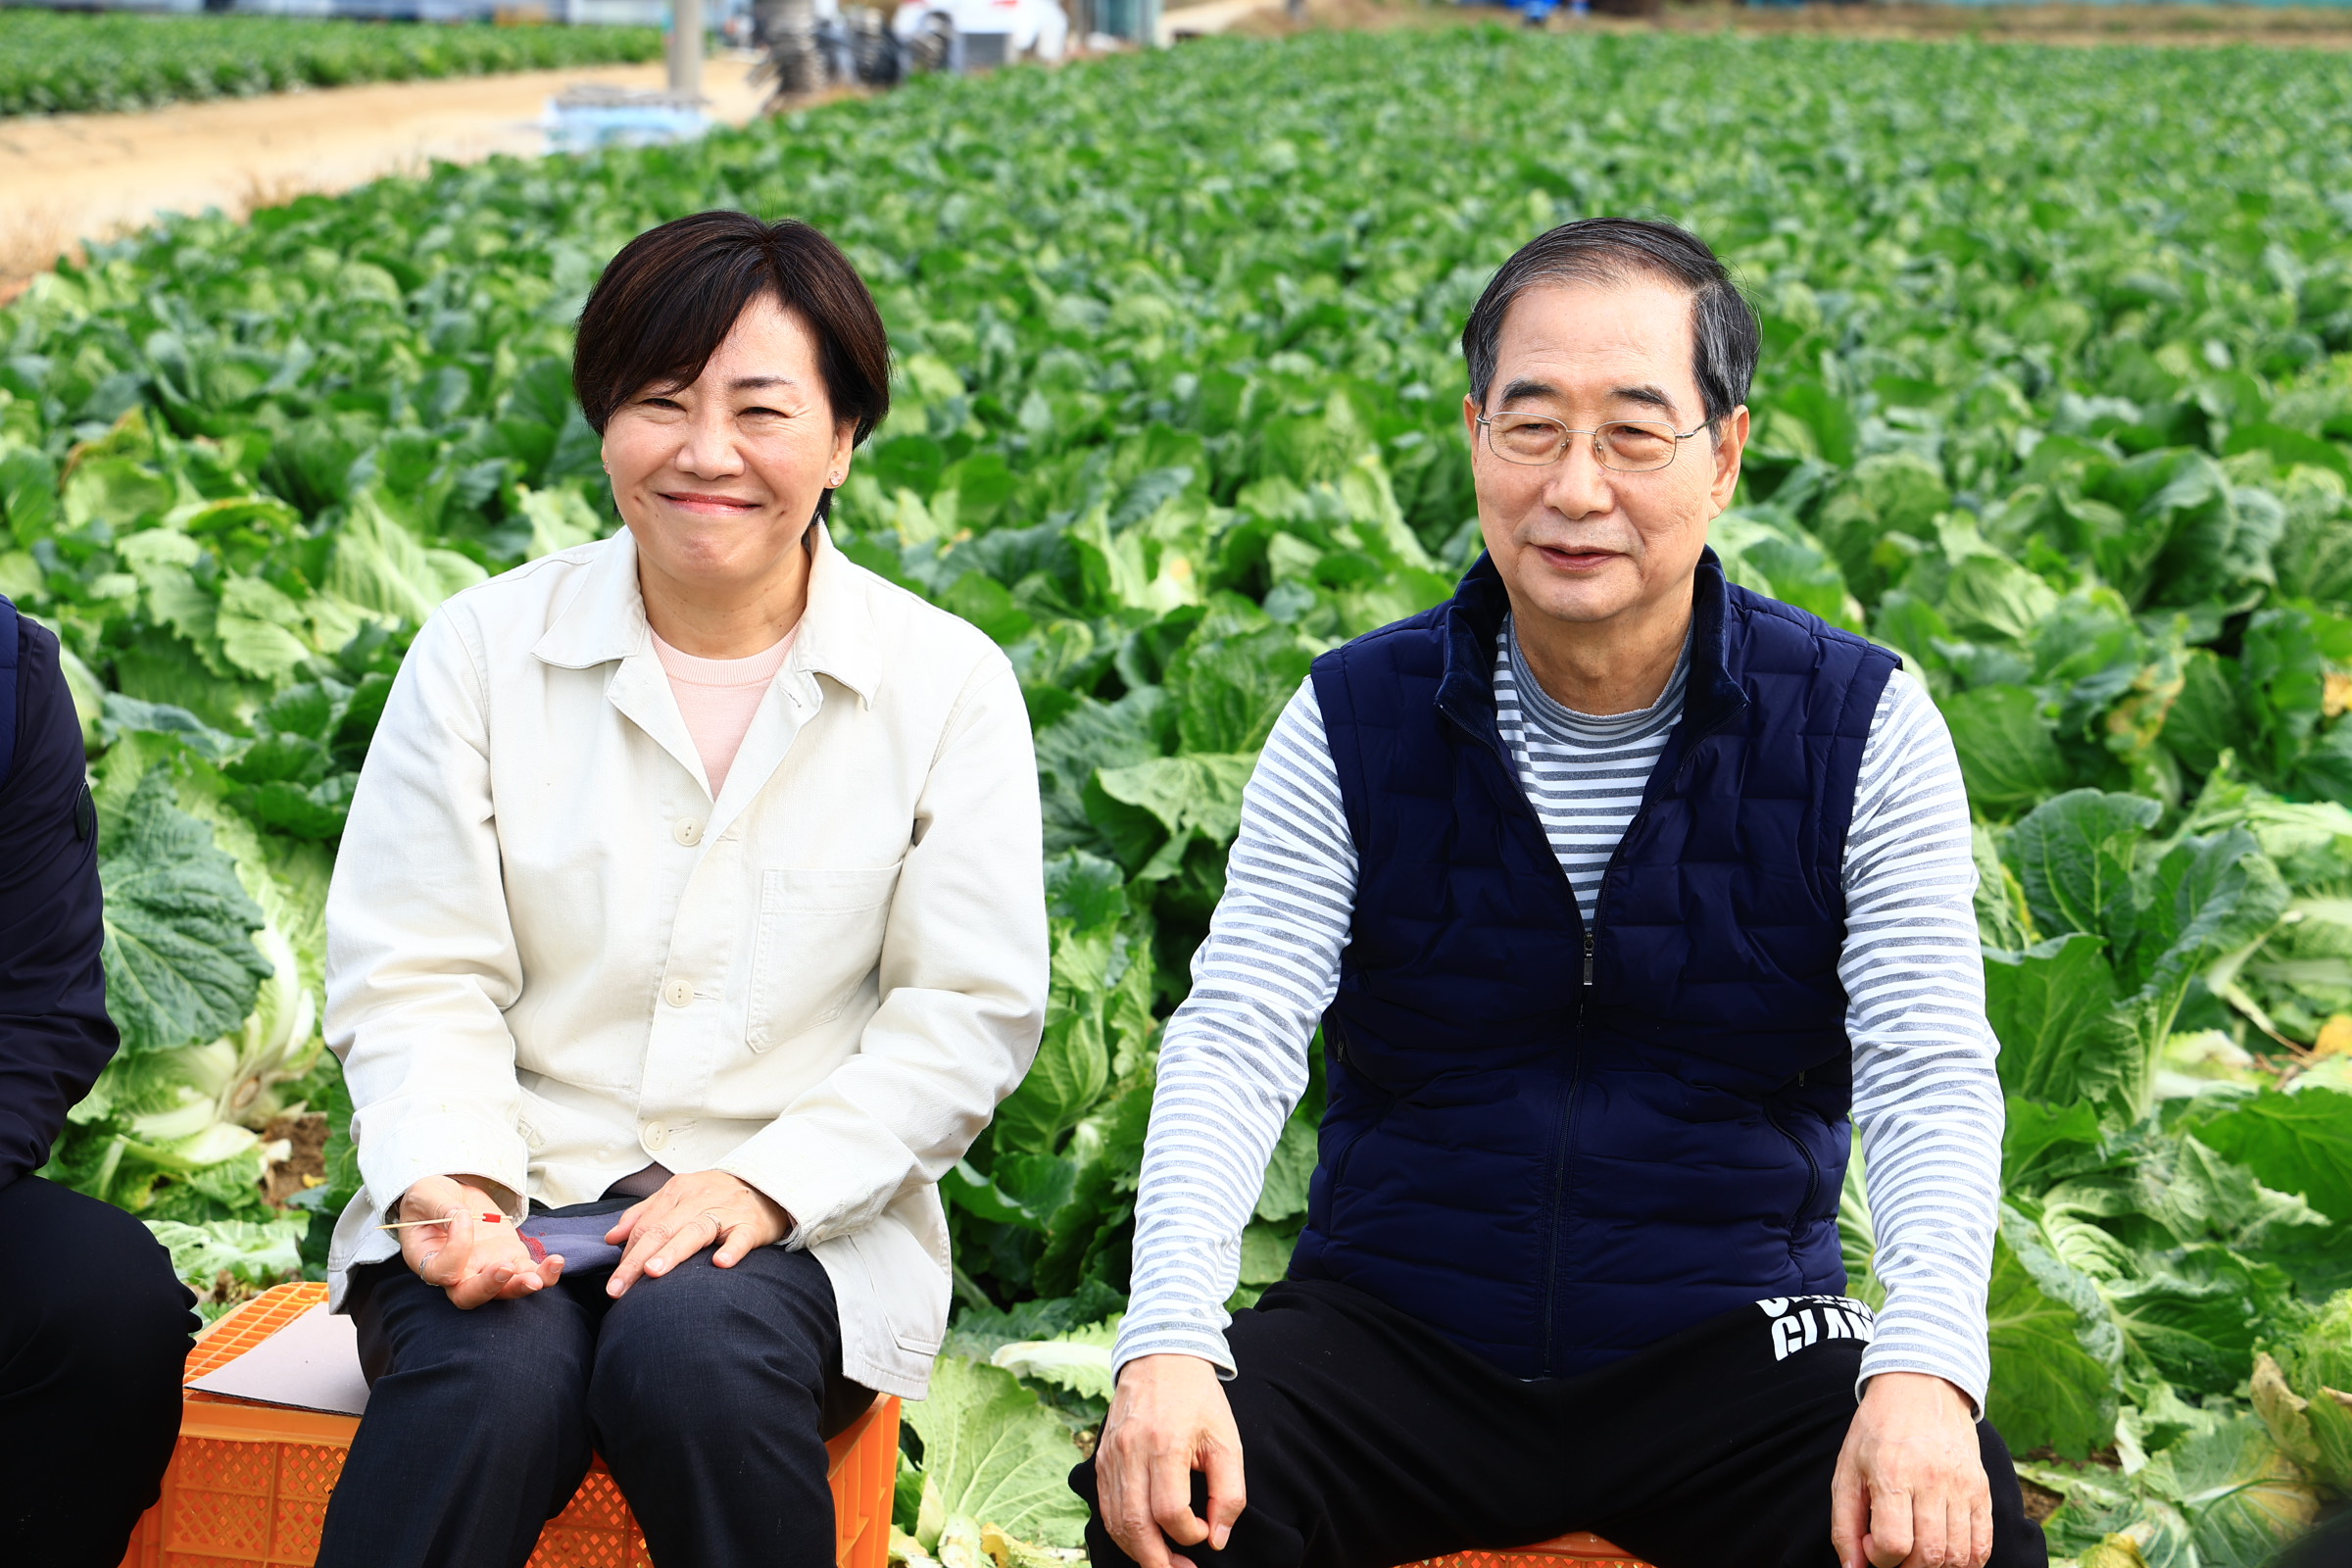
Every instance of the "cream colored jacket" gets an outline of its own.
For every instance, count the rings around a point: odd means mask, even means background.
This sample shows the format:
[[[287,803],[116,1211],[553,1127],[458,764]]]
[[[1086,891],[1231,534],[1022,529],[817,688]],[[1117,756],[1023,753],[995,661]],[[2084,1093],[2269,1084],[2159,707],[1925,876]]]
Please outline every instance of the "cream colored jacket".
[[[1040,1037],[1049,976],[1039,808],[1029,722],[1012,668],[982,632],[848,562],[818,530],[805,619],[715,802],[650,639],[628,533],[539,560],[452,598],[421,630],[394,685],[359,783],[329,894],[326,1038],[346,1067],[363,1190],[340,1218],[329,1262],[338,1305],[350,1267],[395,1254],[383,1210],[420,1177],[472,1173],[549,1206],[587,1201],[645,1164],[730,1171],[780,1203],[831,1278],[842,1318],[845,1375],[875,1390],[921,1397],[944,1334],[952,1290],[948,1233],[936,1184],[1025,1073]]]

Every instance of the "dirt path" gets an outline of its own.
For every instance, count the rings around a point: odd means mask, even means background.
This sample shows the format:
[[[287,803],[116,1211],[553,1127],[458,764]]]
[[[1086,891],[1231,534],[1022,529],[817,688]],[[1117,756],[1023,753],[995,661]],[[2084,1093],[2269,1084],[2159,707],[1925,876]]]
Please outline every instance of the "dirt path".
[[[198,212],[215,207],[239,215],[306,193],[339,191],[387,174],[419,172],[432,161],[471,162],[499,153],[537,154],[545,149],[539,120],[550,96],[578,81],[656,89],[664,82],[659,63],[402,83],[385,83],[172,106],[147,112],[0,119],[0,299],[9,281],[44,269],[78,242],[116,236],[165,212]],[[739,124],[757,114],[763,91],[749,84],[749,62],[717,58],[706,66],[706,90],[713,117]]]
[[[1162,46],[1233,29],[1260,11],[1280,8],[1284,0],[1190,0],[1175,8],[1161,11],[1157,28],[1158,41]]]

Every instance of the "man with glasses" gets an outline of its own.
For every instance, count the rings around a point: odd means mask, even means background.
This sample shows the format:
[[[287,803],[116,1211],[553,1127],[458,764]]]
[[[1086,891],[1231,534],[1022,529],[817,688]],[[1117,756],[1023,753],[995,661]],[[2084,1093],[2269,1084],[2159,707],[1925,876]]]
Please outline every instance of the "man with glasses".
[[[1370,1568],[1592,1530],[1666,1568],[2044,1562],[2002,1441],[1982,1416],[2003,1108],[1983,1004],[1968,806],[1945,726],[1892,654],[1727,581],[1705,535],[1736,490],[1759,334],[1754,317],[1710,250],[1671,224],[1593,219],[1542,235],[1498,270],[1466,325],[1467,423],[1486,553],[1448,603],[1324,655],[1274,729],[1249,788],[1223,896],[1188,1000],[1167,1028],[1137,1210],[1133,1297],[1115,1353],[1119,1383],[1098,1454],[1071,1481],[1094,1507],[1094,1564]],[[1241,1240],[1283,1123],[1308,1084],[1307,1050],[1320,1023],[1329,1084],[1307,1219],[1285,1281],[1229,1320]],[[1852,1119],[1866,1153],[1881,1308],[1848,1298],[1837,1220]]]

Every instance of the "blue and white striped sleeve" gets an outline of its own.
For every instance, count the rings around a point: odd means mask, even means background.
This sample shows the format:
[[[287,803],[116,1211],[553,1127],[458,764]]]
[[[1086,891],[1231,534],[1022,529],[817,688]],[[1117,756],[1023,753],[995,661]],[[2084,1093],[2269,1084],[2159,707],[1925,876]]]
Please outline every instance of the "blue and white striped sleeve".
[[[1238,1283],[1241,1243],[1281,1130],[1308,1082],[1308,1045],[1335,993],[1351,919],[1358,862],[1311,683],[1303,683],[1277,720],[1247,788],[1224,893],[1193,964],[1194,987],[1165,1029],[1137,1204],[1130,1303],[1114,1349],[1114,1369],[1143,1354],[1197,1354],[1232,1374],[1224,1305]]]
[[[2005,1108],[1995,1066],[1997,1044],[1985,1016],[1969,806],[1948,728],[1924,688],[1898,670],[1883,693],[1865,748],[1843,865],[1848,927],[1838,972],[1848,994],[1847,1027],[1854,1054],[1853,1116],[1861,1131],[1876,1246],[1874,1268],[1887,1295],[1860,1374],[1915,1370],[1943,1377],[1967,1393],[1982,1413],[1989,1373],[1985,1300],[1997,1219]]]

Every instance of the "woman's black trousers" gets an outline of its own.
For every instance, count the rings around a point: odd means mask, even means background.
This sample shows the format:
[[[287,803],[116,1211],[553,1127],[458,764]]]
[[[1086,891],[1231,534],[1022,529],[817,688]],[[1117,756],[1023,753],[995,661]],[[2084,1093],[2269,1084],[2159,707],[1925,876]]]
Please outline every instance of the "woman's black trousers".
[[[318,1568],[522,1568],[544,1524],[567,1504],[596,1453],[604,1456],[662,1568],[828,1568],[834,1561],[834,1520],[824,1441],[861,1413],[873,1396],[842,1377],[836,1300],[823,1267],[809,1253],[767,1247],[721,1270],[706,1251],[613,1301],[604,1294],[609,1268],[572,1276],[534,1296],[461,1311],[397,1259],[353,1271],[353,1306],[371,1397],[326,1517]]]

